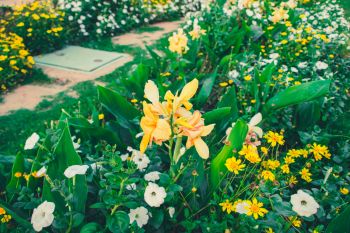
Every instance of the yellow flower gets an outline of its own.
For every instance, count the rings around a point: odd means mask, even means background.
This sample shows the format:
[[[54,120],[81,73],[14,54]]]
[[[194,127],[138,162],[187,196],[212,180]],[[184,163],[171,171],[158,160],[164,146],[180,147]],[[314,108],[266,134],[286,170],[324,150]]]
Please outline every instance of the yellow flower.
[[[282,145],[284,144],[284,139],[283,135],[276,132],[268,131],[268,133],[264,136],[265,140],[266,138],[269,144],[270,143],[272,147],[275,147],[277,144]]]
[[[301,227],[301,220],[296,217],[289,217],[289,220],[293,223],[291,224],[295,227],[299,227],[297,228]]]
[[[6,214],[6,210],[4,208],[0,207],[0,215],[2,215]]]
[[[274,233],[273,229],[271,228],[269,228],[265,230],[265,233]]]
[[[222,211],[224,212],[227,212],[229,215],[233,210],[234,212],[234,205],[228,200],[224,200],[226,201],[218,204],[222,207]]]
[[[10,221],[12,219],[11,215],[3,215],[2,219],[1,220],[2,223],[6,223]]]
[[[201,114],[199,111],[195,111],[193,114],[186,122],[183,126],[180,126],[181,135],[187,136],[186,148],[188,149],[192,147],[194,145],[197,151],[201,158],[205,159],[209,158],[209,149],[207,145],[203,140],[201,137],[204,137],[210,134],[213,129],[215,125],[213,124],[206,126],[204,124],[204,120],[201,116]]]
[[[264,208],[263,207],[263,203],[260,202],[259,203],[255,197],[252,201],[247,201],[248,204],[247,209],[248,210],[247,214],[248,216],[252,216],[255,218],[253,219],[258,219],[259,216],[262,217],[267,213],[268,213],[268,210]]]
[[[220,88],[221,87],[225,87],[228,86],[228,83],[226,82],[223,82],[219,83]]]
[[[40,16],[36,14],[34,14],[33,13],[32,18],[37,21],[38,20],[40,19]]]
[[[268,166],[266,167],[272,170],[275,170],[276,169],[280,166],[280,162],[277,160],[267,160],[266,166]]]
[[[169,49],[170,51],[178,53],[180,55],[185,54],[188,50],[189,49],[187,45],[188,41],[188,39],[184,33],[182,28],[179,28],[177,32],[178,33],[174,32],[173,35],[168,39],[169,41]]]
[[[301,178],[308,182],[311,182],[312,181],[311,176],[311,172],[310,174],[309,169],[305,168],[303,168],[299,173],[301,176]]]
[[[340,192],[344,195],[345,195],[349,194],[349,190],[346,188],[344,187],[340,189]]]
[[[22,173],[21,172],[17,172],[13,175],[17,178],[18,178],[22,176]]]
[[[287,155],[288,155],[293,158],[297,158],[300,157],[300,153],[299,150],[293,149],[289,150],[288,149]]]
[[[291,173],[290,172],[289,164],[285,164],[281,166],[282,173],[287,174]]]
[[[298,183],[297,178],[295,176],[291,176],[289,179],[288,183],[290,184],[288,185],[294,185]]]
[[[246,165],[245,164],[241,164],[241,160],[239,158],[238,160],[234,157],[227,159],[225,165],[230,172],[235,172],[233,173],[237,174],[244,169]]]
[[[274,12],[272,12],[272,17],[271,15],[270,19],[273,23],[277,23],[283,20],[287,20],[289,18],[288,11],[289,10],[286,10],[282,7],[278,8],[276,8],[275,7]]]
[[[305,158],[307,158],[309,153],[307,150],[303,149],[299,149],[299,154],[301,155]]]
[[[162,77],[166,77],[171,75],[171,73],[169,72],[165,72],[160,74]]]
[[[195,19],[193,25],[193,30],[189,32],[189,34],[192,38],[192,40],[194,40],[199,39],[201,35],[205,35],[206,34],[206,30],[200,29],[202,28],[198,25],[198,21],[199,20]]]
[[[268,148],[262,146],[260,149],[263,154],[266,155],[268,154]]]
[[[268,180],[273,181],[275,180],[275,176],[272,172],[268,170],[263,170],[265,171],[262,171],[261,175],[263,178],[263,179],[267,181]]]
[[[19,27],[23,27],[24,25],[24,23],[22,22],[19,23],[15,26]]]
[[[132,103],[137,103],[138,101],[138,100],[134,98],[129,101]]]
[[[103,113],[102,113],[98,115],[98,118],[99,120],[103,120],[105,116],[104,115]]]
[[[309,153],[313,153],[315,160],[317,161],[322,159],[322,155],[324,155],[326,157],[330,158],[330,153],[328,152],[328,148],[326,146],[320,145],[316,143],[313,143],[313,144],[309,150]]]
[[[244,75],[244,80],[249,81],[252,79],[251,75],[246,75],[245,77]]]
[[[245,159],[252,163],[257,163],[261,161],[261,158],[260,158],[256,147],[252,145],[243,145],[242,149],[239,152],[239,154],[245,156]]]
[[[286,156],[284,159],[284,162],[287,164],[291,164],[295,162],[294,158],[290,156]]]

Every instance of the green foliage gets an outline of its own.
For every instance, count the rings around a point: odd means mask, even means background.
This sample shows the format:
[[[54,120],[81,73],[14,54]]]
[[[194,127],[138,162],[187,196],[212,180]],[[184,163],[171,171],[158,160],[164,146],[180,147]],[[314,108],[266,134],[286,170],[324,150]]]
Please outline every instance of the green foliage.
[[[349,232],[350,230],[350,225],[349,221],[350,215],[350,207],[348,204],[347,206],[343,212],[342,212],[336,217],[331,221],[326,230],[326,233],[338,233]]]

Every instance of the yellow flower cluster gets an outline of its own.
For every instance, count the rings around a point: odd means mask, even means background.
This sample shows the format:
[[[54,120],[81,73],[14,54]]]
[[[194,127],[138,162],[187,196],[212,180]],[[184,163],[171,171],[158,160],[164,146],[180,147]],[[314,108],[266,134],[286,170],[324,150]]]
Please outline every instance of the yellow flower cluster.
[[[8,214],[6,214],[6,210],[4,208],[0,207],[0,211],[1,223],[5,223],[9,222],[12,218],[12,216]]]
[[[17,81],[16,78],[18,78],[24,74],[28,73],[32,68],[35,63],[33,57],[30,55],[23,42],[23,39],[17,35],[13,33],[6,33],[5,28],[0,26],[0,83],[2,91],[6,91],[9,86],[13,86]],[[5,21],[0,20],[0,24]]]
[[[249,216],[253,216],[255,218],[253,219],[258,219],[260,217],[264,217],[264,215],[268,213],[267,209],[263,207],[263,203],[259,202],[256,198],[251,199],[253,200],[238,200],[234,202],[231,202],[231,201],[227,199],[223,202],[218,204],[222,207],[222,212],[226,212],[229,214],[232,212],[243,213]]]
[[[30,177],[31,176],[35,178],[39,178],[44,176],[43,175],[39,176],[37,175],[37,171],[35,171],[33,172],[28,174],[19,172],[17,172],[13,175],[17,178],[23,177],[26,181],[28,181]]]
[[[141,153],[145,152],[147,145],[151,145],[153,141],[157,144],[162,144],[162,142],[178,138],[187,137],[186,148],[195,147],[198,153],[203,159],[207,159],[209,156],[209,149],[207,145],[203,140],[202,137],[207,136],[214,129],[214,124],[206,126],[204,124],[204,119],[199,111],[190,112],[192,105],[189,101],[195,94],[198,88],[198,80],[195,79],[186,84],[180,94],[174,95],[171,91],[167,91],[164,97],[164,101],[160,102],[159,92],[158,88],[153,81],[148,81],[145,86],[145,97],[152,103],[143,102],[143,109],[144,115],[141,120],[140,124],[144,134],[140,146]]]

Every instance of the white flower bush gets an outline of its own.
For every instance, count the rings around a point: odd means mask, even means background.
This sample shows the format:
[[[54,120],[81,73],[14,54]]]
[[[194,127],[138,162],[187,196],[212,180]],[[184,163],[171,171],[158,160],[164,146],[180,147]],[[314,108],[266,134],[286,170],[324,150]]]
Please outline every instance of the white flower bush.
[[[43,230],[43,228],[48,227],[51,225],[54,219],[54,215],[53,214],[55,210],[55,205],[53,202],[49,202],[45,201],[46,202],[41,203],[38,207],[33,210],[33,213],[31,218],[31,222],[33,226],[34,230],[38,232]]]

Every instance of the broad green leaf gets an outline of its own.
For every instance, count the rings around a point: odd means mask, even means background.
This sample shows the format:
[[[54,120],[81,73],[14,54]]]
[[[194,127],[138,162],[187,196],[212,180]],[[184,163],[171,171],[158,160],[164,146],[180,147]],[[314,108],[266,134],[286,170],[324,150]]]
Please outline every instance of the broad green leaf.
[[[144,95],[144,87],[148,79],[149,75],[150,72],[148,67],[145,64],[141,63],[140,63],[130,77],[124,81],[123,82],[127,88],[129,90],[136,93],[137,94],[137,98],[141,99]]]
[[[326,230],[326,233],[341,233],[350,232],[350,220],[349,222],[350,216],[350,204],[348,204],[344,211],[337,216],[331,221]]]
[[[219,153],[212,161],[210,167],[210,180],[211,190],[215,190],[220,184],[221,179],[223,178],[227,170],[225,166],[226,160],[233,155],[233,150],[238,151],[240,150],[245,139],[248,131],[248,127],[246,123],[242,120],[238,120],[235,125],[232,129],[230,134],[228,138],[229,143],[223,147]]]
[[[119,233],[126,232],[127,229],[129,225],[129,217],[127,213],[123,211],[117,211],[116,213],[111,216],[108,216],[107,219],[107,225],[109,230],[114,233]]]
[[[226,107],[230,107],[231,109],[231,115],[233,118],[234,121],[237,117],[238,119],[238,109],[237,102],[236,91],[235,86],[232,86],[225,95],[224,94],[221,100],[218,104],[218,108]]]
[[[226,119],[230,116],[231,108],[229,107],[221,107],[223,108],[218,108],[204,114],[203,116],[206,125],[220,122],[221,121],[224,119]]]
[[[47,171],[47,175],[53,180],[65,180],[68,184],[71,191],[73,195],[73,210],[84,213],[85,209],[85,205],[87,197],[87,184],[85,175],[77,175],[75,178],[75,185],[73,188],[73,183],[64,176],[65,169],[72,165],[81,165],[82,161],[80,157],[76,152],[74,148],[70,133],[68,124],[66,119],[61,121],[58,130],[61,130],[61,134],[57,143],[53,150],[53,154],[52,161],[48,164]],[[55,203],[58,211],[62,213],[62,214],[67,213],[66,203],[61,195],[56,191],[52,191],[49,184],[45,179],[43,190],[43,200],[51,201]]]
[[[88,223],[81,228],[80,233],[95,233],[100,231],[101,230],[101,226],[98,223],[94,222],[90,222],[92,223]]]
[[[295,116],[297,129],[305,129],[309,127],[313,127],[318,120],[320,119],[321,115],[321,107],[319,102],[317,101],[309,101],[311,102],[307,102],[299,104],[296,109],[296,118]]]
[[[16,156],[15,160],[12,167],[11,176],[10,182],[8,184],[6,188],[7,191],[12,193],[13,192],[18,189],[19,186],[21,182],[21,179],[23,179],[23,177],[16,177],[15,175],[16,173],[20,173],[22,176],[24,172],[24,156],[20,153],[19,152]]]
[[[278,93],[273,97],[269,99],[263,108],[263,115],[269,114],[273,111],[286,107],[298,104],[303,102],[310,101],[325,95],[328,94],[330,86],[331,80],[317,80],[319,81],[314,81],[295,86],[290,87]]]
[[[217,75],[217,74],[216,70],[215,72],[209,75],[204,81],[201,89],[197,97],[197,104],[200,106],[204,105],[207,101],[213,89]]]
[[[275,71],[276,67],[274,64],[275,63],[270,63],[270,64],[266,66],[259,77],[259,81],[262,83],[264,83],[270,80],[274,71]]]
[[[99,99],[104,107],[117,118],[117,120],[121,122],[121,124],[127,127],[130,125],[130,121],[139,116],[139,111],[130,103],[122,96],[116,92],[108,88],[100,86],[98,86],[98,93]]]

